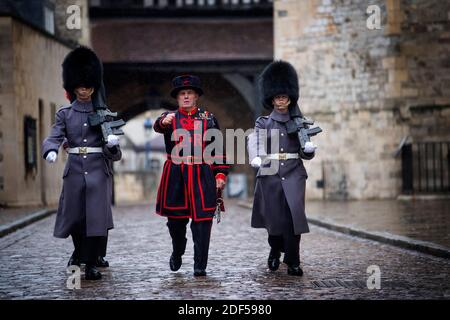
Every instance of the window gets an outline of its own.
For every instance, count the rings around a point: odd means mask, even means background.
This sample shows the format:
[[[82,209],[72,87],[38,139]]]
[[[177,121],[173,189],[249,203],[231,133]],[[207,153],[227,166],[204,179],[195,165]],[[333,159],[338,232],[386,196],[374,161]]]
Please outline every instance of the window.
[[[54,23],[54,9],[52,9],[46,6],[44,6],[44,27],[46,31],[52,34],[56,33],[55,32]]]

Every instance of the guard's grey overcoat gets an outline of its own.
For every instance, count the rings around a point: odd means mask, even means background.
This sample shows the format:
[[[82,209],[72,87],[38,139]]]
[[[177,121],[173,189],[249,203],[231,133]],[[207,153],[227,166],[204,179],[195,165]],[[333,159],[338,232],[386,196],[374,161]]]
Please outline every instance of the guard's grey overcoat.
[[[255,228],[267,228],[269,235],[280,235],[291,231],[286,229],[289,225],[286,220],[291,214],[295,235],[309,232],[309,229],[305,213],[305,185],[307,177],[307,173],[301,159],[279,160],[273,160],[279,171],[272,175],[264,175],[260,167],[257,174],[251,222],[251,226]],[[248,148],[250,160],[257,156],[264,158],[264,155],[270,153],[299,153],[301,158],[309,160],[314,157],[314,153],[306,154],[302,152],[297,135],[288,135],[285,124],[290,118],[289,113],[283,114],[274,111],[268,116],[259,117],[256,121],[254,134],[250,135],[248,141]],[[279,145],[278,150],[271,150],[272,141],[271,136],[271,129],[279,129]],[[258,138],[260,129],[267,129],[267,143]],[[262,167],[266,167],[270,165],[266,163]]]
[[[44,157],[52,150],[58,152],[60,146],[66,137],[69,147],[103,147],[103,153],[76,154],[69,154],[63,174],[63,187],[60,197],[54,232],[54,236],[60,238],[66,238],[73,232],[78,232],[86,226],[85,235],[89,237],[96,236],[106,236],[108,230],[113,228],[113,221],[111,208],[112,192],[112,170],[111,161],[121,160],[121,152],[119,146],[107,148],[102,141],[102,135],[99,127],[91,127],[88,123],[88,115],[94,112],[92,102],[80,102],[76,99],[71,105],[58,110],[55,121],[50,134],[43,142],[42,153]]]

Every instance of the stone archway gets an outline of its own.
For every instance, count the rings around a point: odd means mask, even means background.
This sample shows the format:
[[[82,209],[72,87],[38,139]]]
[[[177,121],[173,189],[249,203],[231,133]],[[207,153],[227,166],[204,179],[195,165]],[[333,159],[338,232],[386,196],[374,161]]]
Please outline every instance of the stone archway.
[[[124,120],[130,120],[148,111],[154,111],[160,109],[173,110],[177,108],[175,100],[170,97],[171,79],[178,74],[171,72],[163,72],[148,70],[118,70],[110,69],[105,65],[105,82],[108,104],[111,110],[118,112]],[[214,114],[217,118],[224,135],[226,129],[241,129],[246,130],[254,127],[255,110],[254,106],[250,105],[252,95],[254,94],[248,84],[252,82],[248,78],[240,77],[238,73],[231,74],[208,72],[192,72],[201,78],[205,94],[199,99],[199,106]],[[231,173],[240,174],[245,174],[247,182],[247,195],[253,193],[254,171],[249,165],[234,165]],[[238,89],[243,84],[247,79],[247,85]]]

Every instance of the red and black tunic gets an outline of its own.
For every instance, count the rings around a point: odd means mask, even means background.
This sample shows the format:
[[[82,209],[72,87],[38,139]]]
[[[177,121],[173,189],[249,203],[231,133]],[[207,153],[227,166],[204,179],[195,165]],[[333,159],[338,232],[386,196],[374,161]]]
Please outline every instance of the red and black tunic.
[[[164,126],[161,121],[171,112],[165,112],[155,121],[154,128],[156,132],[164,134],[167,159],[164,165],[157,196],[156,213],[160,215],[175,218],[191,218],[197,221],[213,219],[217,199],[216,186],[216,179],[221,178],[225,180],[230,166],[226,162],[225,156],[216,150],[211,156],[204,157],[204,149],[215,140],[206,141],[205,134],[208,129],[220,129],[217,120],[211,113],[197,108],[188,113],[180,108],[176,113],[171,125]],[[183,150],[191,150],[190,155],[183,154]]]

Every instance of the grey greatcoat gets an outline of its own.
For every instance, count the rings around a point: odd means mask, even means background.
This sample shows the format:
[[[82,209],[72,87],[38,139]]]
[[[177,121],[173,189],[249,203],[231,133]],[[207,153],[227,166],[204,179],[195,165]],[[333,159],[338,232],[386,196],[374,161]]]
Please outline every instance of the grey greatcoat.
[[[257,175],[251,222],[251,226],[255,228],[266,228],[270,235],[280,235],[291,231],[286,229],[290,225],[287,221],[291,216],[295,235],[310,232],[305,213],[305,188],[307,173],[301,159],[289,159],[287,160],[270,160],[277,170],[275,174],[266,175],[260,168]],[[298,153],[302,159],[310,160],[314,157],[314,153],[307,154],[302,152],[297,135],[287,135],[286,123],[290,118],[289,113],[283,114],[274,111],[268,116],[259,117],[256,121],[254,133],[248,138],[248,148],[250,160],[257,156],[264,158],[265,154],[284,153]],[[271,129],[279,129],[279,143],[278,150],[271,150],[272,143]],[[257,138],[262,136],[257,133],[262,129],[267,129],[267,144]],[[262,167],[271,165],[264,161]]]
[[[109,229],[113,229],[113,221],[111,208],[112,192],[112,170],[111,161],[121,160],[121,152],[119,146],[107,148],[102,141],[102,135],[99,127],[90,127],[88,121],[88,115],[93,112],[92,102],[80,102],[76,99],[71,105],[58,110],[55,121],[50,134],[43,142],[42,152],[44,159],[51,150],[58,152],[60,146],[66,137],[69,147],[103,147],[103,153],[76,154],[69,154],[63,174],[63,187],[60,197],[54,232],[54,237],[65,238],[74,232],[83,232],[87,237],[98,236],[106,236]]]

